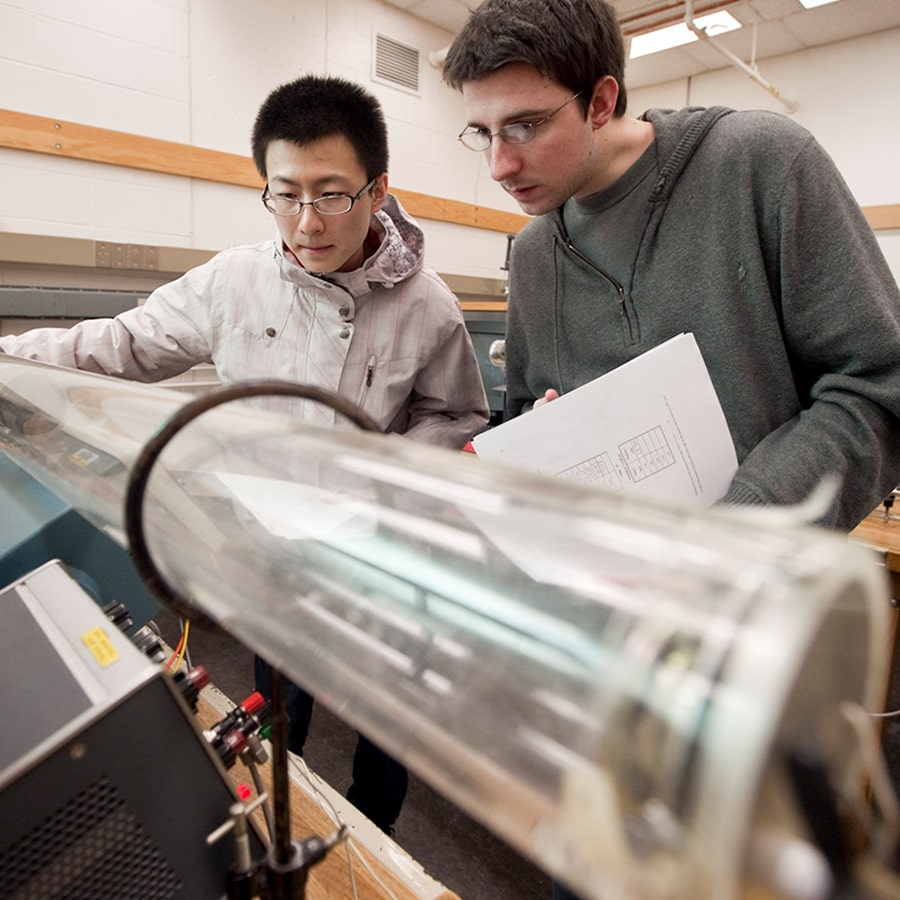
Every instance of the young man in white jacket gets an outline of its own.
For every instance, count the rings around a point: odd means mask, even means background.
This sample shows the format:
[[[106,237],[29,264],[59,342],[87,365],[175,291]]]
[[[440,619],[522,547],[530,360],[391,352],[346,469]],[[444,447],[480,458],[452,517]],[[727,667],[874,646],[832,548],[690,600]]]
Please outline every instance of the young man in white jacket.
[[[0,349],[10,354],[151,383],[180,373],[199,363],[213,363],[222,382],[250,379],[283,379],[329,389],[360,405],[383,429],[429,443],[460,448],[487,420],[488,410],[476,357],[455,295],[423,261],[424,234],[387,190],[387,133],[379,102],[356,85],[339,79],[308,76],[274,90],[260,110],[253,130],[253,157],[267,183],[262,198],[279,228],[276,240],[232,248],[154,292],[143,305],[111,319],[91,319],[68,329],[42,328],[0,339]],[[280,398],[267,402],[317,424],[342,424],[333,411],[313,402]]]
[[[153,292],[144,305],[109,319],[88,320],[70,328],[42,328],[0,339],[0,350],[9,354],[145,382],[159,381],[202,363],[214,363],[220,380],[280,379],[329,389],[361,407],[384,431],[459,450],[488,420],[488,406],[475,353],[456,297],[423,260],[424,234],[388,190],[387,129],[379,102],[356,84],[336,78],[306,76],[274,90],[259,109],[252,135],[253,158],[266,184],[261,200],[274,217],[279,232],[273,241],[225,250],[205,264]],[[385,831],[391,832],[406,791],[406,770],[360,735],[348,798]],[[278,397],[263,403],[318,425],[353,427],[331,408],[311,401]],[[312,711],[313,699],[293,684],[288,689],[291,749],[301,753]],[[266,692],[268,666],[257,659],[257,683]]]

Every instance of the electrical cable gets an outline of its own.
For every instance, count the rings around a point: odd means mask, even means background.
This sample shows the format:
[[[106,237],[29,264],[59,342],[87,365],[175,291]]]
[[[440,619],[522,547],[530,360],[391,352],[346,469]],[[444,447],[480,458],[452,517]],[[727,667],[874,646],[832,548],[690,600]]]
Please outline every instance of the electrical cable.
[[[167,444],[186,426],[207,411],[231,401],[263,396],[286,396],[322,403],[348,419],[362,430],[380,432],[379,426],[359,407],[333,392],[313,386],[274,380],[239,382],[208,391],[181,407],[142,448],[131,470],[126,495],[124,512],[126,533],[135,566],[148,587],[180,616],[216,630],[217,625],[188,599],[168,583],[153,560],[148,548],[142,518],[144,496],[152,469]]]
[[[389,900],[398,900],[397,896],[391,889],[379,876],[357,846],[357,841],[347,835],[344,841],[347,847],[346,859],[353,900],[358,900],[359,897],[351,853],[356,856],[374,882],[379,886]],[[302,757],[291,755],[291,764],[297,770],[312,792],[320,807],[342,831],[346,831],[347,827],[329,798],[320,791],[306,762]]]
[[[166,671],[178,672],[185,657],[187,651],[190,626],[190,620],[182,620],[182,632],[178,643],[169,660],[164,667]]]
[[[188,671],[192,670],[194,666],[191,656],[191,647],[186,635],[185,640],[185,645],[184,660],[187,667]],[[179,620],[182,631],[184,632],[186,627],[189,623],[189,620],[181,618]]]
[[[178,642],[164,666],[165,671],[170,671],[175,661],[179,654],[184,641],[184,631],[183,627]]]
[[[319,807],[332,821],[338,827],[338,833],[346,832],[347,828],[336,808],[327,796],[321,792],[315,782],[306,762],[303,757],[292,754],[289,757],[291,767],[295,769],[306,783],[313,794],[313,799],[318,803]],[[348,836],[345,841],[347,848],[346,858],[348,869],[348,878],[350,883],[353,900],[358,900],[358,890],[349,847],[351,840]]]
[[[243,761],[245,765],[249,770],[253,781],[257,796],[261,797],[266,793],[264,784],[259,771],[259,767],[253,759],[244,757]],[[270,842],[274,839],[275,827],[274,820],[270,806],[267,800],[262,803],[262,809]]]
[[[399,900],[394,893],[375,872],[370,864],[362,854],[355,840],[347,840],[348,849],[354,853],[372,878],[380,887],[385,893],[389,900]]]

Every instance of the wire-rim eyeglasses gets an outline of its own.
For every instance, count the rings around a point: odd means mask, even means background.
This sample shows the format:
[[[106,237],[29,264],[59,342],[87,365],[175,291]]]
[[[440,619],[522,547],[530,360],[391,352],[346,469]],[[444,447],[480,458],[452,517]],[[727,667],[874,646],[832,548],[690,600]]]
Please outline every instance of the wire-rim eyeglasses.
[[[550,120],[567,105],[581,95],[579,91],[554,110],[540,120],[532,122],[519,122],[507,124],[495,132],[490,132],[483,128],[468,126],[458,135],[458,140],[468,149],[475,151],[485,151],[490,147],[494,137],[500,137],[505,143],[514,144],[524,144],[533,140],[536,135],[536,129]]]
[[[274,215],[283,216],[292,216],[299,215],[306,206],[311,206],[319,215],[339,215],[349,212],[357,201],[374,186],[378,179],[377,175],[369,182],[355,195],[340,193],[328,194],[310,201],[302,201],[294,197],[270,194],[268,184],[263,190],[261,200],[268,211]]]

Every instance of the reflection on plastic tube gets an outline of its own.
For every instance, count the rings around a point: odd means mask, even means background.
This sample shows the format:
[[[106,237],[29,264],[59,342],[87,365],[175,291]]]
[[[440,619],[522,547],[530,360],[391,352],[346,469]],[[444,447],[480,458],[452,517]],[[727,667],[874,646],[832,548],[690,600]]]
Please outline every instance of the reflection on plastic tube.
[[[841,538],[811,529],[785,528],[723,511],[697,512],[492,467],[467,456],[414,444],[399,437],[310,428],[282,416],[232,403],[205,413],[169,441],[148,478],[141,520],[154,561],[167,580],[193,604],[515,846],[587,898],[732,898],[752,882],[771,878],[753,855],[764,842],[804,840],[802,817],[786,794],[783,756],[798,742],[814,744],[831,772],[846,773],[854,745],[837,712],[842,701],[873,702],[887,662],[881,640],[887,609],[885,586],[868,556]],[[56,441],[76,437],[130,469],[148,432],[184,401],[159,390],[0,359],[0,399],[55,420]],[[121,526],[124,477],[94,472],[73,481],[42,436],[9,424],[2,430],[5,449],[116,531]]]

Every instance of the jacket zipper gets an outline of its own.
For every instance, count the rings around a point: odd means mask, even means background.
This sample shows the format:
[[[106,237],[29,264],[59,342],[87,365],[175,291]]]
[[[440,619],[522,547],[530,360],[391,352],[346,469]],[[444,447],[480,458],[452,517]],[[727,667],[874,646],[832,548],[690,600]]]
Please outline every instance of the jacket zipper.
[[[577,249],[566,236],[565,243],[566,248],[583,262],[609,282],[617,292],[619,301],[620,311],[628,331],[629,342],[633,344],[634,340],[633,326],[628,311],[626,303],[625,291],[623,286],[607,272],[598,266]]]
[[[360,386],[357,402],[357,405],[363,406],[369,389],[372,387],[377,359],[374,355],[367,358],[365,373],[363,382]]]

